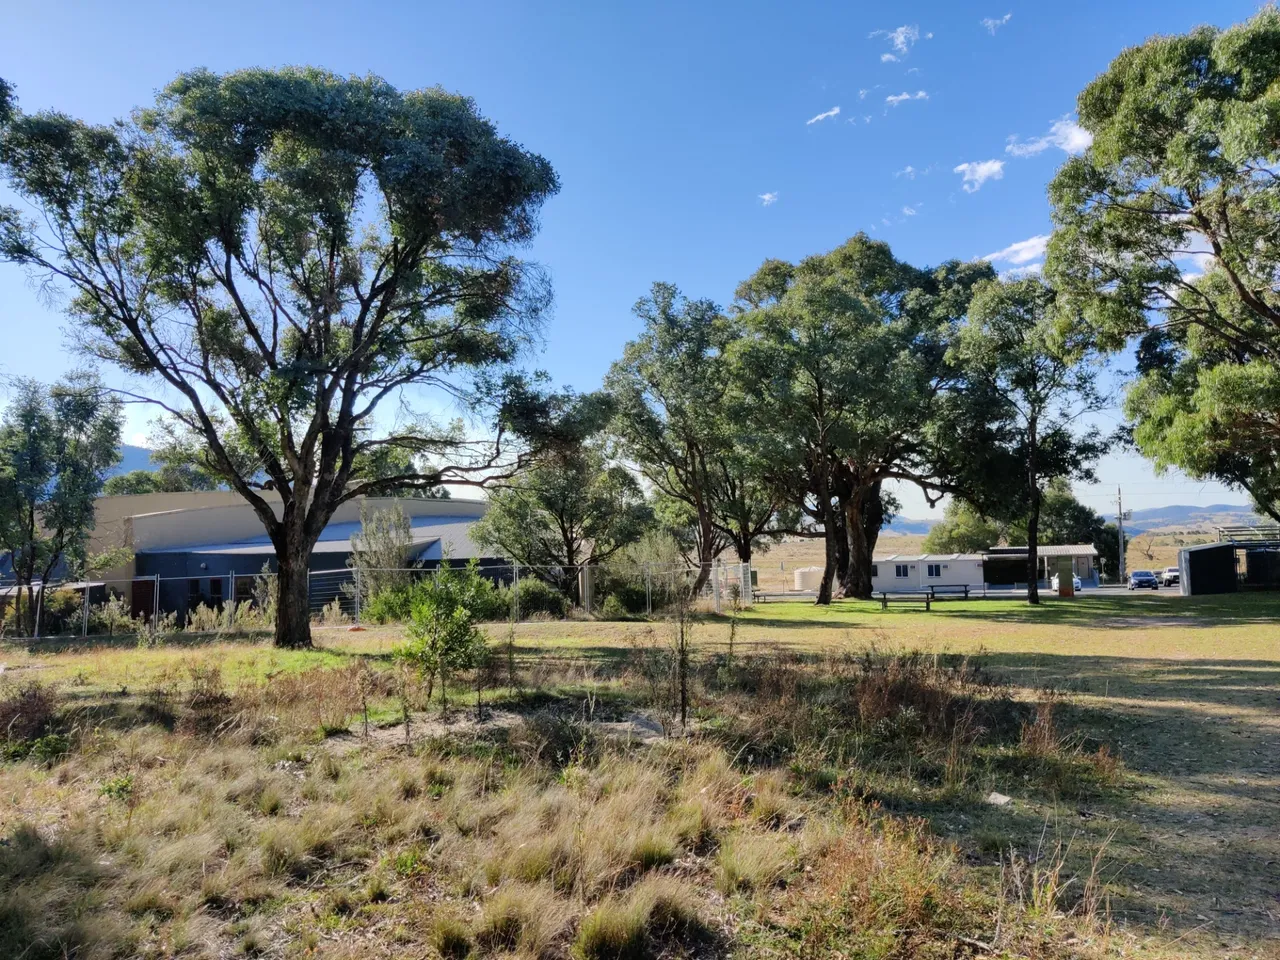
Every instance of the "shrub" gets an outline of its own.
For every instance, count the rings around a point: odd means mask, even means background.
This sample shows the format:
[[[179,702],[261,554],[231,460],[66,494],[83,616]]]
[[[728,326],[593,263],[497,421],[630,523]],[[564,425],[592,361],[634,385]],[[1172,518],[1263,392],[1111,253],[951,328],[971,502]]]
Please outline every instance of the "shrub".
[[[564,595],[550,585],[542,581],[530,578],[521,580],[517,589],[520,615],[525,618],[541,614],[557,618],[565,617],[568,604]]]
[[[13,741],[30,740],[45,734],[53,719],[57,706],[56,698],[50,689],[36,681],[30,681],[0,701],[0,728],[6,740]]]
[[[601,607],[600,615],[603,620],[624,620],[629,618],[631,614],[617,594],[609,594],[605,599]]]

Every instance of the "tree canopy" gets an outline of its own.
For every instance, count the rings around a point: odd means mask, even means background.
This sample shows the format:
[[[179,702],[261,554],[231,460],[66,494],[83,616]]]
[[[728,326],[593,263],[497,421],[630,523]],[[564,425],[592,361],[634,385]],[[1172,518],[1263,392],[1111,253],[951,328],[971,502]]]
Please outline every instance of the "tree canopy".
[[[622,466],[609,463],[598,443],[590,443],[533,465],[491,495],[489,509],[471,532],[476,542],[494,547],[512,560],[531,569],[533,575],[557,587],[568,596],[575,595],[579,565],[604,562],[625,547],[639,540],[652,523],[653,515],[634,476]]]
[[[775,473],[827,534],[827,562],[818,602],[829,602],[836,577],[847,595],[870,596],[873,546],[887,511],[882,485],[891,479],[917,483],[933,500],[963,484],[962,474],[980,475],[983,450],[990,449],[982,410],[973,404],[961,371],[947,360],[947,346],[966,311],[973,285],[994,275],[988,263],[948,263],[934,270],[921,270],[896,259],[887,245],[859,234],[831,252],[807,258],[796,265],[769,260],[738,289],[738,301],[746,334],[733,350],[738,380],[751,400],[752,432]]]
[[[971,377],[984,382],[993,400],[992,420],[1003,425],[997,430],[1001,451],[1006,455],[1012,474],[1021,480],[1002,503],[1004,516],[1024,519],[1024,542],[1028,547],[1028,602],[1039,603],[1037,584],[1041,510],[1046,482],[1057,479],[1094,480],[1093,466],[1107,448],[1099,428],[1082,424],[1082,419],[1104,408],[1106,400],[1097,387],[1098,367],[1090,361],[1090,347],[1077,335],[1063,336],[1051,316],[1057,294],[1038,276],[1004,281],[987,281],[976,286],[967,323],[961,327],[951,351]],[[992,485],[1001,493],[1007,492],[1005,483]]]
[[[206,472],[188,464],[164,464],[157,470],[139,469],[110,477],[104,484],[103,493],[108,496],[201,491],[210,491],[217,488],[217,481]]]
[[[91,563],[86,551],[94,523],[94,502],[102,489],[106,472],[119,461],[121,418],[120,405],[93,375],[75,372],[51,388],[29,379],[16,381],[12,398],[0,419],[0,546],[6,551],[20,595],[24,587],[28,598],[22,626],[30,633],[35,629],[36,584],[46,584],[55,574],[80,576]]]
[[[12,189],[38,210],[39,223],[12,209],[0,209],[0,256],[67,287],[78,347],[144,382],[133,396],[164,409],[170,446],[250,502],[275,547],[281,581],[276,643],[307,646],[306,568],[311,549],[336,507],[354,497],[508,476],[530,445],[555,436],[552,422],[568,401],[553,403],[511,366],[534,339],[551,291],[543,272],[513,252],[535,234],[540,206],[559,186],[549,162],[499,134],[471,99],[436,88],[402,92],[375,76],[345,78],[315,68],[184,73],[162,90],[155,104],[114,125],[92,126],[56,112],[12,113],[0,136],[0,164]],[[439,422],[411,405],[424,391],[462,404],[474,422]],[[391,454],[409,466],[388,472],[374,468]],[[280,510],[260,493],[264,486],[279,492]]]
[[[1280,261],[1280,41],[1280,10],[1267,5],[1248,21],[1225,30],[1205,26],[1183,35],[1156,37],[1125,51],[1079,95],[1079,121],[1093,137],[1092,147],[1066,163],[1049,187],[1057,225],[1050,243],[1045,273],[1063,294],[1063,304],[1109,347],[1118,350],[1131,337],[1149,335],[1153,310],[1160,314],[1145,370],[1128,397],[1138,448],[1160,467],[1176,467],[1195,477],[1217,479],[1249,491],[1258,506],[1280,520],[1280,485],[1280,294],[1275,287]]]

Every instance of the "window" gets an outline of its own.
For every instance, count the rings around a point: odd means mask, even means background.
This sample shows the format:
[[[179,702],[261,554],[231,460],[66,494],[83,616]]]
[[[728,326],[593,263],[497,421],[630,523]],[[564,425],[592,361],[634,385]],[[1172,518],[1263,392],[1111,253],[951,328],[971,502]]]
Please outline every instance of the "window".
[[[214,604],[220,603],[222,599],[223,589],[223,583],[221,578],[210,578],[209,587],[210,602]]]
[[[927,578],[940,578],[942,575],[942,564],[934,564],[932,563],[927,565]]]
[[[907,564],[895,564],[895,578],[904,579],[908,578],[909,574],[909,568]]]
[[[189,587],[188,592],[190,600],[198,601],[201,596],[201,581],[197,578],[189,579]]]
[[[879,577],[878,569],[878,565],[874,564],[871,567],[871,577],[874,579]]]

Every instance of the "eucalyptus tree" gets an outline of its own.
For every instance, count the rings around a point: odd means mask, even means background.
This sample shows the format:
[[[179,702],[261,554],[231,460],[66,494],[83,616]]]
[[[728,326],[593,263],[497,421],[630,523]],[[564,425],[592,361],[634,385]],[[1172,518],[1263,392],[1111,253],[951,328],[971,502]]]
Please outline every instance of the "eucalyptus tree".
[[[730,382],[726,351],[739,334],[739,326],[712,301],[686,299],[673,284],[654,283],[649,296],[638,301],[633,310],[644,326],[639,336],[625,346],[623,357],[612,365],[604,383],[615,410],[610,428],[624,457],[634,464],[656,493],[685,506],[691,559],[698,569],[692,589],[696,594],[710,577],[711,564],[729,538],[717,521],[716,501],[720,481],[719,462],[733,447],[724,413]]]
[[[1092,362],[1087,336],[1064,337],[1053,317],[1055,291],[1036,276],[1006,281],[990,281],[979,284],[973,294],[968,320],[953,343],[952,354],[974,379],[985,380],[1000,403],[996,416],[1009,424],[1004,434],[1010,461],[1019,465],[1022,479],[1020,495],[1009,504],[1009,511],[1024,518],[1028,557],[1028,602],[1038,604],[1039,526],[1045,483],[1056,478],[1093,480],[1093,467],[1107,447],[1099,429],[1084,422],[1108,404],[1097,384],[1099,366]]]
[[[738,302],[748,334],[734,350],[739,380],[752,395],[759,432],[777,460],[777,475],[790,478],[791,489],[826,533],[826,562],[817,602],[829,603],[838,570],[845,569],[839,587],[846,596],[870,597],[872,553],[876,536],[892,507],[883,490],[886,480],[916,483],[932,501],[961,485],[964,474],[980,474],[986,417],[969,403],[962,375],[947,361],[947,344],[965,310],[972,285],[993,275],[989,265],[949,263],[929,272],[896,260],[887,245],[860,234],[833,251],[793,264],[769,260],[738,289]]]
[[[310,551],[338,505],[363,495],[436,488],[441,482],[477,484],[516,467],[530,437],[543,440],[551,411],[542,396],[510,367],[534,337],[551,293],[542,272],[515,254],[536,232],[539,208],[559,187],[550,163],[500,135],[470,99],[435,88],[401,92],[377,77],[345,78],[313,68],[186,73],[164,88],[154,105],[112,125],[94,126],[55,112],[9,115],[0,138],[0,164],[12,189],[36,210],[36,219],[10,208],[0,212],[0,256],[66,288],[78,346],[142,381],[132,395],[165,411],[170,446],[250,502],[275,547],[280,582],[275,641],[280,646],[308,646],[307,574]],[[425,393],[436,410],[461,400],[473,422],[440,422],[412,406]],[[376,471],[388,451],[411,454],[404,470]]]
[[[578,566],[603,562],[640,539],[653,525],[653,514],[635,477],[625,467],[610,462],[598,443],[588,443],[537,462],[492,492],[487,513],[471,532],[476,542],[497,548],[514,561],[531,568],[533,574],[572,598],[576,591]]]
[[[1107,348],[1120,349],[1133,337],[1151,337],[1151,360],[1128,395],[1137,447],[1160,467],[1176,467],[1195,477],[1216,479],[1248,490],[1261,510],[1280,520],[1280,289],[1280,174],[1280,11],[1269,4],[1247,21],[1225,30],[1204,26],[1183,35],[1155,37],[1122,53],[1078,97],[1079,122],[1092,136],[1092,146],[1062,167],[1049,188],[1056,224],[1045,269],[1071,315],[1079,315]]]
[[[16,588],[16,601],[26,592],[26,608],[20,620],[28,634],[37,628],[37,584],[47,584],[59,571],[78,576],[92,564],[86,552],[94,523],[94,505],[108,472],[120,459],[121,408],[119,401],[107,393],[94,375],[75,372],[51,388],[29,379],[18,380],[0,423],[0,548],[7,552]]]

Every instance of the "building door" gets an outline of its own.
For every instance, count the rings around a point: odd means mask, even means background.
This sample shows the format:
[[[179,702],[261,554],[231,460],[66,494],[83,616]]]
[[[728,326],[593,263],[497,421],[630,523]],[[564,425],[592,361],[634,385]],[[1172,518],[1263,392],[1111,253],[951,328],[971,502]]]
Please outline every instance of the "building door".
[[[133,618],[143,617],[148,618],[152,617],[155,607],[155,581],[151,579],[136,579],[132,581],[131,614]]]

